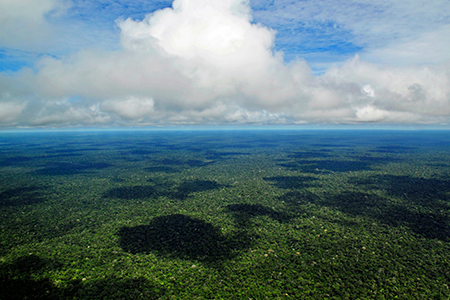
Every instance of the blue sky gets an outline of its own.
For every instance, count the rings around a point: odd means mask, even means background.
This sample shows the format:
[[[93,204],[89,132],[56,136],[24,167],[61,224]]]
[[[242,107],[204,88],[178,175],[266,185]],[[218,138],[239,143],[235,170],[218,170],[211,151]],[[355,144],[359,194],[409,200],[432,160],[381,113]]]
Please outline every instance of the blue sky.
[[[259,23],[276,30],[275,51],[282,51],[286,62],[297,59],[305,59],[312,65],[314,70],[323,71],[331,64],[343,62],[358,53],[364,53],[365,49],[371,50],[380,44],[409,38],[413,35],[417,36],[428,27],[437,27],[450,24],[449,5],[444,1],[427,5],[442,7],[442,12],[431,11],[427,17],[426,11],[419,11],[421,4],[410,12],[406,11],[390,12],[392,4],[387,1],[380,1],[376,4],[347,1],[262,1],[249,2],[253,12],[253,23]],[[44,14],[46,20],[60,31],[53,41],[48,41],[47,47],[17,47],[0,45],[0,71],[16,71],[23,66],[31,66],[44,55],[62,56],[87,47],[103,47],[107,49],[117,49],[119,41],[116,20],[130,18],[136,20],[142,20],[148,14],[160,9],[171,7],[173,1],[81,0],[64,1],[67,6],[62,13],[54,15],[52,10]],[[378,19],[380,23],[391,16],[398,21],[391,20],[389,24],[385,24],[386,28],[375,34],[364,36],[360,31]],[[359,20],[361,29],[354,29],[345,22],[353,22],[355,18],[366,19],[366,21]],[[426,20],[417,20],[418,15]],[[406,26],[411,28],[403,32]]]
[[[150,126],[192,124],[210,125],[235,123],[264,125],[324,123],[328,124],[379,123],[448,124],[449,118],[450,5],[448,1],[386,0],[375,1],[355,0],[336,1],[328,0],[311,1],[265,0],[244,1],[234,0],[177,0],[172,9],[172,1],[116,0],[19,0],[0,3],[0,111],[0,127]],[[111,78],[105,78],[105,70],[110,70]],[[216,15],[218,21],[209,18],[208,14]],[[204,11],[202,16],[196,16],[196,11]]]

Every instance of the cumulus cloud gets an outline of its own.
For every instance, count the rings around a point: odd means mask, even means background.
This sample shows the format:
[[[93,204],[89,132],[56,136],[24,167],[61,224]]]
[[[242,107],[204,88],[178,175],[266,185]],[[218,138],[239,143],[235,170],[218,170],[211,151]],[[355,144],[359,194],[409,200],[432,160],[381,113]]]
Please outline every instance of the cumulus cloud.
[[[53,28],[49,23],[46,17],[51,14],[56,15],[63,13],[69,6],[68,2],[60,0],[2,0],[0,3],[0,29],[0,36],[1,46],[24,48],[32,44],[36,44],[46,40],[47,37],[52,34]]]
[[[125,99],[113,100],[107,100],[102,103],[102,110],[108,112],[112,112],[124,118],[131,119],[139,119],[149,115],[154,112],[154,100],[151,98],[137,98],[132,96]]]
[[[0,121],[1,123],[5,123],[7,124],[14,121],[19,117],[23,110],[25,106],[24,104],[12,102],[0,102]]]
[[[121,49],[117,51],[85,50],[61,59],[49,57],[42,59],[35,67],[35,71],[23,70],[13,76],[0,78],[0,89],[6,95],[0,103],[0,110],[11,113],[0,113],[0,122],[6,126],[86,126],[121,126],[197,124],[271,124],[384,122],[389,123],[422,123],[447,122],[450,115],[450,64],[407,67],[382,67],[363,61],[357,56],[340,66],[334,66],[320,76],[314,76],[307,62],[300,60],[285,64],[282,53],[274,51],[275,31],[253,22],[249,2],[240,0],[175,0],[172,7],[149,14],[141,21],[129,19],[116,21],[120,32]]]

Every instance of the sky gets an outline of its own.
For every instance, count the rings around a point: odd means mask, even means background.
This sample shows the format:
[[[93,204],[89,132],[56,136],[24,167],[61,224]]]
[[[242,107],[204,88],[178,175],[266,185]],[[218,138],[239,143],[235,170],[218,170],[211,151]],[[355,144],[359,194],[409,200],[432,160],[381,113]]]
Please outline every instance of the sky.
[[[117,0],[0,0],[0,129],[53,128],[95,128],[183,126],[223,126],[246,125],[259,126],[360,125],[377,126],[387,124],[401,127],[408,124],[448,127],[450,122],[450,2],[446,0],[377,0],[250,0],[177,0],[173,1]]]

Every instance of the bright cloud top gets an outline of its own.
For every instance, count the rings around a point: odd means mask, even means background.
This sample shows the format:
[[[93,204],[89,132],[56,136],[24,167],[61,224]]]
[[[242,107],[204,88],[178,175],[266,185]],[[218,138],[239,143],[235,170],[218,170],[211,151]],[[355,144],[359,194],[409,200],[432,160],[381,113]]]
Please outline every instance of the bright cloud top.
[[[190,124],[293,124],[316,123],[448,123],[450,114],[450,63],[407,67],[382,67],[363,61],[357,55],[342,65],[329,68],[323,75],[314,76],[306,61],[284,62],[282,53],[274,51],[276,32],[252,21],[252,12],[248,2],[235,0],[174,0],[172,7],[156,11],[140,21],[129,19],[116,21],[120,32],[121,49],[116,51],[98,50],[83,50],[63,59],[47,57],[41,60],[34,71],[24,69],[17,73],[0,75],[0,127],[31,126],[142,126]]]

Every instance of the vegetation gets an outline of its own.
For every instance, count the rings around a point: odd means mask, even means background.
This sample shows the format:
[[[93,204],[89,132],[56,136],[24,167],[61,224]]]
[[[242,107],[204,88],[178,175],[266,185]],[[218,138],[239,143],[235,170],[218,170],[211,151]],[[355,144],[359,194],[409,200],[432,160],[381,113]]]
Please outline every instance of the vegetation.
[[[370,131],[149,131],[140,132],[6,133],[0,134],[0,299],[427,299],[450,299],[450,132]]]

